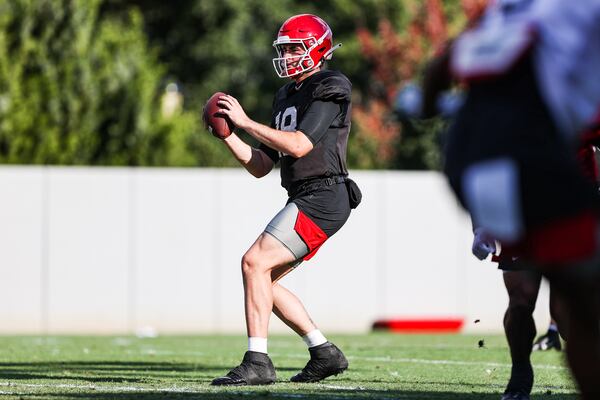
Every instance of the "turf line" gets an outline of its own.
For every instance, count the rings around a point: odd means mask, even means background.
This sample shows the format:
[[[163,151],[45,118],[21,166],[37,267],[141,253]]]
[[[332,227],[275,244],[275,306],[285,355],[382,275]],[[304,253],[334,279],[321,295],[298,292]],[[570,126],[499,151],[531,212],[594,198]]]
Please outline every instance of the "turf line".
[[[66,384],[40,384],[26,383],[4,382],[0,382],[0,386],[4,387],[33,388],[43,388],[66,389],[76,389],[99,390],[105,390],[121,392],[154,392],[179,393],[184,393],[195,392],[195,390],[191,388],[181,387],[155,388],[149,387],[149,388],[130,386],[110,386],[88,385]]]
[[[434,360],[411,358],[372,357],[354,356],[348,356],[347,358],[351,360],[358,360],[376,362],[392,362],[407,363],[422,364],[445,365],[479,366],[486,367],[494,367],[511,368],[512,364],[501,363],[468,361],[446,360]],[[533,367],[538,369],[559,370],[567,370],[567,367],[542,364],[533,364]],[[306,354],[283,354],[271,353],[269,354],[277,357],[300,358],[306,358]]]
[[[183,393],[205,393],[209,392],[215,394],[221,392],[218,390],[205,390],[206,388],[202,386],[196,388],[186,387],[148,387],[96,385],[58,384],[42,384],[6,382],[0,382],[0,387],[5,387],[19,389],[27,388],[30,389],[61,389],[92,390],[96,393],[107,392],[127,393],[138,392]],[[325,384],[318,384],[316,387],[338,390],[349,391],[362,391],[371,389],[360,386],[348,386]],[[276,393],[277,396],[296,398],[312,397],[312,394]],[[556,386],[536,385],[534,391],[541,392],[551,389],[554,390],[566,388]],[[227,391],[227,395],[256,395],[256,392],[246,391]],[[0,394],[13,395],[19,395],[23,392],[0,390]],[[407,393],[405,397],[415,398],[416,393]],[[490,385],[501,389],[505,385]],[[405,398],[404,394],[399,397],[395,394],[393,398]],[[387,397],[379,397],[382,399],[387,399]],[[385,389],[381,392],[385,395]],[[421,396],[416,397],[421,398]]]
[[[394,359],[386,357],[355,357],[349,356],[350,359],[354,358],[367,361],[382,361],[393,362],[410,363],[423,364],[446,365],[480,366],[486,366],[508,368],[512,368],[511,364],[502,363],[486,362],[463,361],[449,360],[430,360],[424,359],[404,358]],[[552,365],[538,364],[533,364],[534,369],[564,370],[566,370],[566,367]]]

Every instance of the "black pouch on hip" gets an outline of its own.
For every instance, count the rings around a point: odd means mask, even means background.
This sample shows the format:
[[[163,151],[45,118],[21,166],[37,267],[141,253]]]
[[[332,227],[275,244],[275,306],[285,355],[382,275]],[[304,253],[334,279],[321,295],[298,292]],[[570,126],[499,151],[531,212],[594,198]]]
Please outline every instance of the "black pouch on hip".
[[[348,191],[350,207],[353,209],[357,208],[361,202],[362,198],[362,194],[360,189],[356,183],[350,178],[346,178],[346,182],[345,183]]]

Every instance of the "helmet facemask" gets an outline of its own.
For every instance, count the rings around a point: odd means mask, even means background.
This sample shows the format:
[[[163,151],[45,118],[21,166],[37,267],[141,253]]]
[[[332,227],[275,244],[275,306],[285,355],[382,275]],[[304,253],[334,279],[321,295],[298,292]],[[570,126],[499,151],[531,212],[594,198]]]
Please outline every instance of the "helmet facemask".
[[[303,39],[291,39],[286,36],[280,36],[273,44],[279,57],[273,59],[273,64],[277,74],[280,78],[293,77],[308,71],[321,65],[322,61],[315,62],[311,57],[311,52],[319,45],[318,41],[313,38]],[[285,47],[291,45],[296,45],[302,48],[304,52],[302,54],[285,56]]]

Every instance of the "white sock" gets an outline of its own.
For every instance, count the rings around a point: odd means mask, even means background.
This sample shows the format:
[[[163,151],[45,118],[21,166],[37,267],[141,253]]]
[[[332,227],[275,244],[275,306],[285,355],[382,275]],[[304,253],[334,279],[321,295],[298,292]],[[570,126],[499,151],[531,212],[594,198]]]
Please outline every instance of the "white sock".
[[[548,328],[548,331],[552,331],[556,332],[558,331],[557,326],[556,324],[550,324]]]
[[[248,351],[250,351],[262,353],[267,354],[267,338],[255,337],[249,337],[248,340]]]
[[[310,348],[323,344],[327,342],[327,340],[320,330],[316,329],[312,331],[303,336],[302,337],[303,340],[309,348]]]

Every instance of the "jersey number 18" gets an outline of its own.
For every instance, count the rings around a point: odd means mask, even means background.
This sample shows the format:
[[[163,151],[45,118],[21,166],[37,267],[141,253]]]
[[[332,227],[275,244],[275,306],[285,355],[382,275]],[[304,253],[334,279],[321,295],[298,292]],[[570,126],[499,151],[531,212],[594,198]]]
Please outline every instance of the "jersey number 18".
[[[281,110],[276,116],[275,121],[276,129],[284,131],[295,131],[297,126],[297,112],[296,108],[292,106],[285,109],[282,116]]]

